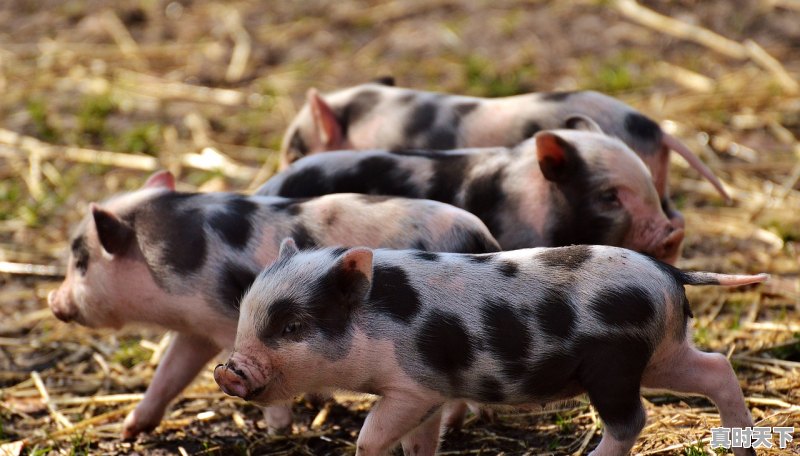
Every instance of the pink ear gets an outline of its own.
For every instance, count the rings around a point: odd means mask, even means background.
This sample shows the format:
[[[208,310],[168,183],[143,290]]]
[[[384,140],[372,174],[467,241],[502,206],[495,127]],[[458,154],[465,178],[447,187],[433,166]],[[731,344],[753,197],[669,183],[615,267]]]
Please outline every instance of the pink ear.
[[[289,237],[283,239],[280,245],[278,258],[291,256],[297,253],[298,249],[295,242],[293,238]]]
[[[551,181],[561,181],[567,177],[574,161],[574,149],[572,145],[557,135],[551,132],[545,131],[537,133],[535,137],[537,158],[540,168],[545,178]]]
[[[372,275],[373,251],[367,248],[353,248],[344,253],[340,259],[341,269],[348,274],[359,273],[365,277],[368,281],[372,281]]]
[[[170,190],[175,190],[175,181],[174,177],[170,172],[166,170],[156,172],[149,177],[145,183],[142,188],[166,188]]]
[[[330,150],[339,148],[343,142],[343,136],[342,129],[336,116],[331,108],[325,100],[321,97],[316,89],[312,88],[307,91],[307,101],[310,107],[316,130],[319,136],[320,143],[327,149]]]

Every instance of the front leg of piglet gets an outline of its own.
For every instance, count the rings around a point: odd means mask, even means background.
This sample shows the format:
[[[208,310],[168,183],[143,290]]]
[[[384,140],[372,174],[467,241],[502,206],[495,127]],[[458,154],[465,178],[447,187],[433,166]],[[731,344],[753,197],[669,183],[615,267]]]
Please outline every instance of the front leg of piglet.
[[[132,439],[140,433],[152,430],[160,423],[167,406],[197,375],[200,371],[220,350],[214,343],[204,337],[181,333],[177,333],[168,347],[142,400],[124,420],[122,438],[127,439]]]
[[[422,426],[420,434],[413,433],[412,436],[420,437],[431,434],[431,419],[436,422],[436,428],[434,444],[420,440],[416,442],[419,446],[417,453],[412,453],[420,456],[433,455],[438,445],[438,429],[440,404],[407,395],[395,393],[384,395],[373,407],[366,419],[358,437],[356,456],[386,456],[401,438],[419,426]],[[409,441],[405,444],[411,444],[413,450],[414,442]]]

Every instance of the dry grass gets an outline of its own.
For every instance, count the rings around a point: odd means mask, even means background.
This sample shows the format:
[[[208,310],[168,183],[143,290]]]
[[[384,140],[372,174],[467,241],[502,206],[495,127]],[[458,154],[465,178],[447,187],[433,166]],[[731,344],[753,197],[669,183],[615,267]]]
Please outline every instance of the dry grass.
[[[157,431],[128,444],[118,441],[121,421],[147,386],[167,336],[154,329],[91,330],[57,322],[46,307],[46,293],[58,285],[70,229],[93,201],[139,185],[150,171],[164,166],[179,175],[184,189],[251,189],[271,174],[281,133],[311,84],[325,91],[393,73],[402,85],[482,95],[501,95],[534,90],[592,88],[611,92],[658,119],[704,158],[729,186],[736,202],[726,207],[706,184],[676,158],[672,171],[672,190],[687,219],[687,237],[681,267],[729,272],[770,272],[774,279],[763,287],[733,290],[706,287],[689,289],[697,345],[730,355],[756,421],[765,427],[800,424],[800,184],[800,97],[796,86],[800,70],[800,14],[796,1],[696,1],[647,2],[654,15],[629,2],[556,2],[517,0],[465,3],[443,0],[396,2],[233,2],[229,3],[117,1],[51,1],[13,2],[0,10],[0,257],[0,453],[21,454],[350,454],[370,399],[343,397],[322,409],[297,401],[298,423],[289,436],[268,436],[258,410],[222,395],[207,372],[186,391]],[[492,424],[472,417],[462,430],[445,436],[442,454],[581,454],[599,441],[598,419],[584,400],[574,404],[545,412],[500,411]],[[720,421],[708,400],[647,394],[648,425],[634,450],[642,454],[708,454],[709,429]],[[800,452],[799,443],[784,451]]]

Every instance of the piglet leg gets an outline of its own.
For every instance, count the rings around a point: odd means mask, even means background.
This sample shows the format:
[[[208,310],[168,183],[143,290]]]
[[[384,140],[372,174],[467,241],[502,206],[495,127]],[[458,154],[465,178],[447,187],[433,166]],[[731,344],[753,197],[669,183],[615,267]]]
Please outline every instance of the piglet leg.
[[[746,407],[742,391],[731,365],[724,355],[717,353],[704,353],[685,343],[672,353],[673,354],[652,369],[648,369],[644,374],[642,386],[651,388],[666,389],[670,391],[703,395],[713,401],[719,410],[723,427],[753,427],[752,417]],[[734,448],[733,451],[736,456],[754,455],[756,451],[751,448]]]
[[[290,402],[288,402],[283,404],[270,406],[262,408],[262,410],[269,434],[279,434],[288,432],[293,420],[293,416]]]
[[[432,448],[434,453],[438,445],[438,428],[440,403],[436,403],[407,395],[393,395],[389,394],[380,399],[373,407],[366,419],[358,437],[356,456],[384,456],[388,455],[393,446],[404,436],[419,426],[423,426],[417,437],[432,434],[432,424],[427,422],[433,417],[436,422],[435,443],[417,441],[421,455],[430,453],[422,453],[423,447],[427,452]]]
[[[439,444],[439,439],[441,432],[441,419],[442,411],[440,407],[432,412],[428,412],[432,414],[420,425],[404,437],[402,438],[401,443],[405,456],[432,456],[435,454]]]
[[[200,371],[220,350],[213,342],[200,336],[181,333],[177,333],[168,347],[142,400],[137,406],[126,418],[123,425],[122,439],[133,439],[140,433],[152,430],[159,424],[168,405],[197,375]]]

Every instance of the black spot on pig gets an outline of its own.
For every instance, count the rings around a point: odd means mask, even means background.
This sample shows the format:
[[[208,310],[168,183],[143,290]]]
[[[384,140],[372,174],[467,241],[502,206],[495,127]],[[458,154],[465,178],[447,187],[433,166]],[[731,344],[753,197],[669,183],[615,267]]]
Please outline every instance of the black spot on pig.
[[[343,134],[346,138],[349,127],[359,122],[363,117],[369,113],[380,100],[380,95],[378,91],[374,90],[363,90],[355,95],[344,107],[339,115],[339,119]]]
[[[312,287],[315,298],[303,305],[303,309],[326,338],[342,340],[351,327],[351,322],[357,308],[362,301],[363,296],[359,291],[364,290],[368,284],[367,278],[361,273],[357,271],[349,271],[338,268],[333,268],[320,278]],[[333,355],[337,359],[345,354],[339,350],[333,350],[339,352]]]
[[[523,375],[521,384],[523,393],[527,395],[529,400],[533,399],[544,400],[568,392],[573,394],[579,392],[575,375],[579,365],[581,352],[573,348],[565,350],[536,361],[535,367],[529,370]]]
[[[527,326],[510,304],[502,299],[496,298],[491,300],[485,299],[480,311],[484,334],[484,338],[488,343],[488,348],[503,364],[503,372],[510,377],[515,378],[522,374],[526,368],[526,364],[531,344],[531,337]]]
[[[456,104],[453,108],[453,110],[457,116],[457,117],[461,118],[465,117],[475,110],[479,106],[479,102],[461,102],[463,103]]]
[[[457,226],[453,228],[455,238],[460,240],[454,248],[448,251],[455,253],[484,253],[499,252],[501,249],[498,243],[491,236],[486,234],[482,231],[466,227],[459,227]]]
[[[490,376],[482,376],[479,381],[478,399],[487,403],[501,403],[505,399],[505,395],[503,391],[503,386],[497,378]]]
[[[349,248],[343,247],[335,247],[337,248],[333,248],[330,252],[333,257],[336,258],[345,253],[348,249]]]
[[[527,139],[533,137],[537,133],[542,130],[541,126],[538,122],[529,120],[523,124],[521,139]]]
[[[416,197],[418,192],[409,181],[412,174],[410,170],[399,168],[397,160],[388,156],[372,156],[359,161],[355,168],[352,172],[345,171],[334,176],[333,185],[338,192],[346,192],[403,196]]]
[[[396,321],[410,323],[420,310],[422,305],[416,289],[412,286],[406,273],[403,269],[397,266],[391,266],[375,265],[373,269],[373,280],[368,300],[370,307],[379,312],[386,314]]]
[[[651,143],[660,143],[662,139],[662,131],[657,123],[641,114],[635,112],[631,112],[626,115],[624,122],[625,129],[635,138]]]
[[[438,128],[431,131],[424,137],[424,141],[420,144],[422,147],[440,150],[448,150],[456,148],[456,137],[455,130],[451,128]]]
[[[245,248],[249,242],[252,230],[252,224],[251,215],[259,208],[256,204],[241,196],[237,196],[228,200],[223,210],[212,213],[208,218],[208,223],[210,227],[220,235],[225,242],[232,247],[239,249]]]
[[[433,160],[433,173],[430,186],[425,197],[432,200],[448,203],[452,203],[457,193],[463,184],[468,171],[469,161],[469,157],[465,155],[432,154],[428,156]]]
[[[219,272],[217,288],[218,302],[222,304],[226,313],[230,313],[237,314],[241,299],[255,280],[258,272],[243,265],[233,262],[227,261],[223,265]]]
[[[630,225],[630,216],[620,212],[605,208],[595,202],[592,196],[597,194],[598,190],[607,186],[603,181],[603,171],[595,169],[594,173],[590,172],[588,167],[571,144],[563,144],[568,150],[567,154],[572,164],[567,174],[557,182],[551,181],[550,207],[554,208],[554,214],[546,226],[545,231],[553,246],[563,246],[575,244],[591,244],[620,245]]]
[[[257,320],[257,327],[256,332],[260,341],[266,345],[274,348],[281,338],[296,339],[300,336],[304,325],[309,322],[298,319],[303,309],[301,305],[293,299],[285,298],[281,298],[272,302],[267,309],[266,316]],[[300,331],[287,335],[285,330],[289,324],[294,322],[301,323]]]
[[[542,93],[539,97],[543,100],[553,102],[563,102],[571,96],[577,92],[571,91],[555,91],[557,92]]]
[[[456,390],[460,382],[459,377],[460,371],[468,369],[474,361],[475,354],[470,337],[460,317],[454,313],[437,310],[432,310],[427,316],[416,337],[416,346],[424,362],[433,369],[448,376],[452,387]]]
[[[429,131],[436,119],[438,106],[432,102],[425,102],[419,104],[414,107],[409,115],[406,123],[403,128],[404,137],[411,138],[421,135]]]
[[[417,251],[413,253],[414,257],[419,259],[422,260],[428,261],[435,262],[439,261],[439,255],[433,252],[421,251]]]
[[[608,325],[641,327],[651,321],[655,315],[655,310],[653,304],[653,298],[649,292],[641,287],[633,285],[603,289],[589,299],[591,311],[599,320]]]
[[[301,158],[309,153],[310,149],[303,138],[301,134],[299,129],[293,133],[289,143],[289,151],[292,155],[295,160]]]
[[[278,193],[279,196],[290,197],[313,197],[331,193],[326,184],[328,179],[323,171],[319,167],[310,166],[301,169],[295,172],[289,172],[282,184]]]
[[[561,339],[566,339],[572,334],[576,323],[576,313],[571,304],[568,290],[561,287],[548,287],[542,294],[541,298],[534,309],[534,312],[537,318],[538,325],[542,331],[551,336]]]
[[[319,244],[316,239],[312,236],[305,226],[301,224],[296,224],[291,231],[291,236],[294,240],[298,248],[302,250],[307,249],[311,249],[317,247]]]
[[[580,269],[584,263],[590,260],[592,255],[591,248],[585,245],[578,245],[565,247],[553,248],[545,250],[536,257],[546,266],[552,268],[561,268],[572,271]]]
[[[636,437],[644,425],[645,417],[641,404],[640,393],[641,376],[652,353],[649,342],[634,336],[618,335],[620,336],[586,338],[579,343],[575,351],[581,355],[581,362],[576,373],[580,385],[588,394],[591,402],[595,407],[612,435],[618,439],[625,440]]]
[[[496,210],[502,206],[506,198],[502,188],[502,183],[505,176],[505,171],[501,168],[491,173],[481,175],[468,182],[465,192],[464,203],[464,208],[479,217],[489,229],[495,238],[501,237],[502,232],[502,226]]]
[[[82,234],[72,240],[70,247],[75,263],[75,267],[81,275],[85,275],[88,269],[89,261],[89,252],[85,236]]]
[[[203,266],[207,253],[207,244],[204,227],[205,223],[204,216],[201,210],[188,204],[193,199],[202,195],[175,192],[166,192],[139,206],[133,215],[139,242],[153,245],[145,245],[144,251],[150,267],[158,270],[161,265],[165,265],[174,272],[183,275],[193,273]]]
[[[519,266],[515,262],[511,261],[504,261],[497,265],[497,270],[504,276],[509,278],[513,278],[517,276],[519,270]]]

